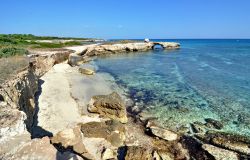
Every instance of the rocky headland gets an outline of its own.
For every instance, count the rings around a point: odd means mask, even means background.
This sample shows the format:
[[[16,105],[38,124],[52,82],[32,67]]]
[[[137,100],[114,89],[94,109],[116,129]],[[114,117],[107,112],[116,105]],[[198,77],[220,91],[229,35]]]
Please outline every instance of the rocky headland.
[[[154,118],[146,115],[135,115],[131,110],[134,106],[133,101],[127,98],[126,93],[113,82],[111,76],[99,73],[91,63],[91,59],[97,56],[142,51],[153,49],[155,45],[160,45],[165,49],[176,49],[180,47],[179,43],[156,42],[143,43],[143,42],[136,43],[114,44],[97,44],[84,46],[70,47],[64,49],[53,51],[35,51],[30,56],[30,65],[13,78],[0,86],[0,159],[30,159],[49,160],[60,159],[64,160],[73,159],[84,159],[103,160],[114,159],[139,160],[143,159],[168,160],[176,159],[183,160],[194,159],[201,160],[205,159],[228,160],[249,159],[250,153],[250,141],[248,137],[222,132],[223,124],[215,119],[207,119],[202,122],[195,122],[181,129],[177,132],[163,127],[156,122]]]

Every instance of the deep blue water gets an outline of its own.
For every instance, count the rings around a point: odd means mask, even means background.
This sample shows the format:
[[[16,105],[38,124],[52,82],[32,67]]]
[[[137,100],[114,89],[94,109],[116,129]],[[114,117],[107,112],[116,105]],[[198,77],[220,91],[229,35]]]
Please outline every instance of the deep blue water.
[[[160,41],[176,41],[181,44],[181,48],[176,50],[158,50],[146,52],[119,55],[107,57],[99,58],[95,61],[99,68],[99,72],[107,72],[113,75],[117,83],[125,88],[130,97],[136,102],[137,109],[140,109],[141,114],[148,115],[157,118],[158,122],[167,127],[173,130],[177,130],[183,126],[188,127],[189,124],[196,121],[204,122],[204,118],[213,118],[224,123],[224,131],[241,133],[250,136],[250,40],[157,40]]]

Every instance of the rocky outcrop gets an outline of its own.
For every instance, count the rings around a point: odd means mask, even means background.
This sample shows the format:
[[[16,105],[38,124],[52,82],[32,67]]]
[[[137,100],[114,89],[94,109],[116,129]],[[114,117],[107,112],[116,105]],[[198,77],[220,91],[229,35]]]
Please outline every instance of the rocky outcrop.
[[[13,160],[26,159],[31,159],[42,160],[46,159],[46,160],[65,159],[76,159],[80,160],[83,159],[79,156],[73,153],[67,152],[62,153],[57,151],[57,149],[51,144],[50,143],[50,139],[47,137],[45,137],[41,139],[34,139],[27,142],[21,145],[14,153],[7,155],[4,156],[3,159]]]
[[[60,63],[69,59],[69,55],[73,53],[73,52],[74,51],[70,50],[60,49],[62,50],[55,51],[51,50],[53,51],[32,51],[33,54],[29,55],[30,57],[30,61],[34,63],[36,70],[36,75],[41,76],[48,71],[56,64]]]
[[[15,135],[21,133],[25,131],[27,126],[28,131],[31,127],[33,122],[33,117],[35,109],[35,107],[34,96],[38,89],[38,78],[36,74],[35,75],[35,70],[34,66],[30,66],[28,69],[18,74],[15,79],[9,81],[4,84],[0,90],[0,94],[3,97],[5,104],[1,109],[1,129],[0,136],[4,136]]]
[[[128,160],[139,160],[143,159],[150,160],[152,159],[157,160],[169,160],[184,159],[189,160],[190,158],[190,157],[186,149],[184,149],[180,143],[172,144],[170,144],[166,142],[158,142],[157,144],[160,146],[150,146],[153,144],[149,144],[146,146],[127,146],[126,149],[126,154],[125,159]]]
[[[244,155],[250,155],[250,149],[249,145],[250,143],[250,139],[246,137],[238,135],[236,135],[228,133],[220,132],[208,131],[205,135],[199,136],[197,135],[198,138],[205,142],[207,142],[213,145],[230,150]]]
[[[62,149],[72,151],[76,153],[77,153],[83,157],[85,158],[92,159],[94,158],[90,156],[92,155],[89,155],[82,141],[83,139],[82,134],[79,127],[76,127],[72,129],[69,129],[62,131],[58,133],[53,137],[51,139],[52,144],[53,144],[59,147],[60,148],[64,148]]]
[[[125,159],[126,160],[142,160],[142,159],[146,160],[150,160],[155,158],[153,154],[153,151],[150,149],[145,148],[136,146],[130,146],[132,147],[127,147],[127,151],[126,151],[127,153]]]
[[[220,148],[207,144],[203,144],[202,147],[205,150],[214,157],[215,160],[238,160],[240,159],[237,153],[230,151]]]
[[[71,129],[67,129],[59,132],[51,138],[51,142],[57,147],[59,151],[63,152],[68,151],[76,153],[80,156],[85,159],[101,160],[110,159],[116,159],[118,155],[118,149],[124,145],[125,141],[125,129],[124,125],[117,121],[109,120],[108,121],[98,122],[79,123],[77,126]]]
[[[112,93],[108,95],[104,95],[96,96],[92,97],[92,98],[88,106],[88,111],[92,113],[97,113],[103,116],[116,120],[120,121],[122,123],[127,123],[127,116],[126,107],[120,96],[115,92]]]
[[[84,137],[95,138],[103,138],[112,144],[113,146],[118,147],[122,146],[124,144],[125,138],[125,130],[124,126],[120,123],[116,121],[114,121],[110,120],[112,121],[100,122],[91,122],[83,124],[80,124],[81,128],[81,132],[82,132]]]
[[[152,47],[155,45],[160,45],[165,49],[175,49],[180,48],[180,44],[179,43],[171,42],[153,42],[150,44],[154,45]]]
[[[137,42],[139,43],[133,43],[115,44],[106,44],[94,46],[88,48],[82,52],[82,55],[91,57],[92,56],[104,55],[111,54],[131,52],[144,51],[151,50],[153,49],[155,45],[160,45],[165,49],[175,49],[180,47],[180,44],[171,42],[155,42],[145,43],[141,43]]]

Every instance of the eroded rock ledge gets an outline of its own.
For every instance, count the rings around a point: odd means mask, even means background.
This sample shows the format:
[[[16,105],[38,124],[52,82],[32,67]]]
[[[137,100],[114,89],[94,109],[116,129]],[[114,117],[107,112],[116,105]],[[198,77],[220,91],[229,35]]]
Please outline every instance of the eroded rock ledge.
[[[150,42],[146,43],[142,42],[138,42],[134,43],[110,44],[90,45],[88,46],[83,48],[76,53],[70,55],[69,60],[69,64],[75,66],[73,65],[77,65],[80,62],[85,62],[89,60],[89,57],[105,55],[112,54],[135,52],[142,51],[146,51],[154,49],[154,46],[158,45],[162,46],[163,49],[176,49],[180,48],[180,44],[179,43],[171,42]]]

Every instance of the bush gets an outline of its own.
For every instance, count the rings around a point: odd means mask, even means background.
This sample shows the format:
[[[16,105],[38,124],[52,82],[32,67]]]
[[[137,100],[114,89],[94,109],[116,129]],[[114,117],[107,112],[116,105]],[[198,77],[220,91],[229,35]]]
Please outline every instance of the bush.
[[[22,48],[11,47],[8,47],[0,49],[0,58],[5,57],[13,56],[18,55],[24,55],[28,54],[28,51]]]

